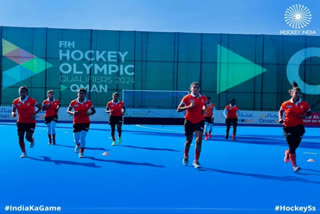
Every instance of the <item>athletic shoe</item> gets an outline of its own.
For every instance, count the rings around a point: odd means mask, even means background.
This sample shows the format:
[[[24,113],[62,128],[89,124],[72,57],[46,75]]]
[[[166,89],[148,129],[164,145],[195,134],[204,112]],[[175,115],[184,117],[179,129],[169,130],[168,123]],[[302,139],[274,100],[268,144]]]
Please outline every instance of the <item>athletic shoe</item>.
[[[52,145],[56,145],[56,143],[55,139],[52,139]]]
[[[195,161],[194,160],[193,165],[195,168],[200,168],[200,164],[199,161]]]
[[[119,144],[123,143],[122,142],[122,140],[120,136],[118,139]]]
[[[210,135],[209,133],[209,139],[213,138],[212,137],[211,133]]]
[[[48,145],[51,145],[52,144],[51,140],[49,140]]]
[[[205,138],[206,142],[208,139],[208,137],[206,135]]]
[[[225,139],[228,139],[228,135],[225,135]]]
[[[232,138],[233,141],[238,141],[234,138]]]
[[[75,153],[79,153],[80,149],[80,145],[76,145],[75,148]]]
[[[293,166],[293,171],[296,173],[300,171],[302,169],[298,166],[294,167]]]
[[[20,157],[20,158],[24,158],[28,156],[27,155],[26,152],[22,152],[21,156]]]
[[[289,151],[287,150],[285,151],[284,162],[287,163],[290,161],[289,156]]]
[[[188,161],[189,162],[187,157],[184,157],[183,160],[183,165],[186,166],[188,165]]]
[[[81,151],[79,154],[79,158],[83,158],[84,156],[84,155]]]
[[[112,143],[112,146],[116,146],[116,142],[114,140]]]

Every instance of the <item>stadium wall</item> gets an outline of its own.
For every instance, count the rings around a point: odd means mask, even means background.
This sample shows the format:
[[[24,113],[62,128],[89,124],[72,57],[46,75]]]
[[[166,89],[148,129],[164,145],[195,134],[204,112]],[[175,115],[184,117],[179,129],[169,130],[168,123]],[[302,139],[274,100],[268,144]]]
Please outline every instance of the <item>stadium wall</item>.
[[[241,111],[258,112],[277,112],[282,102],[290,98],[288,92],[292,80],[297,81],[303,92],[303,99],[307,101],[314,112],[320,112],[320,37],[316,36],[239,35],[233,34],[212,34],[149,32],[128,31],[84,30],[37,28],[0,27],[1,36],[0,81],[1,85],[0,100],[0,106],[10,106],[14,98],[18,97],[18,87],[22,85],[29,86],[29,95],[41,103],[46,97],[46,90],[54,89],[56,98],[62,101],[62,107],[67,107],[71,100],[77,98],[76,90],[82,86],[88,89],[88,97],[96,107],[104,107],[111,98],[113,92],[125,90],[150,90],[183,91],[188,90],[191,82],[196,81],[201,82],[201,93],[211,97],[218,110],[223,110],[231,98],[236,98]],[[135,113],[139,113],[140,102],[128,103]],[[153,108],[157,108],[157,103],[153,101],[148,104]],[[170,112],[166,118],[176,120]],[[166,106],[162,106],[157,109],[167,110]],[[129,120],[135,119],[134,114]],[[99,117],[93,119],[99,121]]]

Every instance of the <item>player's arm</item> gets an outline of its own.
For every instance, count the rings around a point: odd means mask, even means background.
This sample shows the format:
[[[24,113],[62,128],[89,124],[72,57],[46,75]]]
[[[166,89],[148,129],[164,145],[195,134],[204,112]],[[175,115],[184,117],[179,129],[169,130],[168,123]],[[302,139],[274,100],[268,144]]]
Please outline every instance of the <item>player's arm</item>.
[[[227,118],[228,111],[226,107],[223,112],[224,117]]]
[[[72,111],[73,108],[70,104],[67,110],[67,113],[71,115],[76,115],[79,113],[76,111]]]
[[[106,113],[111,113],[112,111],[109,107],[108,105],[106,108]]]
[[[299,115],[298,116],[303,119],[310,117],[312,113],[310,108],[305,114]]]
[[[51,104],[50,102],[47,106],[45,103],[45,102],[43,102],[41,108],[42,111],[46,111],[48,109],[50,109],[48,108],[52,105]]]
[[[92,110],[86,114],[88,114],[88,116],[94,115],[96,112],[95,108],[93,106],[89,109]]]
[[[244,119],[241,118],[241,114],[239,108],[236,113],[237,113],[237,118],[238,116],[239,121],[244,122]]]
[[[41,111],[42,107],[41,104],[37,103],[36,102],[35,106],[37,109],[32,115],[32,119],[34,120],[36,116],[36,114],[37,114]]]
[[[283,123],[284,121],[283,122],[283,117],[284,109],[280,108],[278,115],[278,121],[279,123]]]
[[[60,102],[59,102],[56,108],[56,112],[58,112],[61,106]]]
[[[310,117],[312,113],[310,108],[306,113],[305,118],[306,118]]]
[[[205,115],[206,113],[206,105],[203,105],[202,110],[202,115]]]
[[[45,111],[49,109],[51,105],[52,104],[47,104],[49,105],[44,105],[40,108],[44,111]]]
[[[16,109],[17,109],[15,105],[13,105],[12,108],[11,116],[14,117],[16,117]]]
[[[123,112],[123,116],[126,110],[125,106],[122,107],[123,111],[122,114]]]
[[[42,108],[41,104],[37,103],[36,102],[35,106],[37,109],[34,113],[34,115],[38,114],[41,110]]]
[[[216,109],[217,108],[213,107],[212,112],[212,119],[214,119],[214,117]]]
[[[186,110],[195,106],[195,103],[193,102],[189,104],[191,105],[187,106],[184,104],[186,103],[181,102],[177,108],[177,112],[181,112]]]

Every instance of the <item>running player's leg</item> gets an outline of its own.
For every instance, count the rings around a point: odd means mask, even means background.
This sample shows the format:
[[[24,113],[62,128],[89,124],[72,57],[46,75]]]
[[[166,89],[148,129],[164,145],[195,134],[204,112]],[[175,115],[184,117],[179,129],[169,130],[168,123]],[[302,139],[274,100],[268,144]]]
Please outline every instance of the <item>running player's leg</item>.
[[[186,140],[184,148],[184,152],[183,163],[184,165],[188,165],[188,160],[190,147],[193,139],[193,135],[194,129],[193,124],[189,121],[185,119],[184,124],[184,128],[185,132]]]
[[[18,134],[19,140],[19,144],[22,152],[26,152],[25,149],[24,139],[25,131],[19,131]]]
[[[81,130],[80,133],[80,149],[79,158],[83,158],[84,156],[84,152],[86,144],[86,139],[87,131],[83,130]]]
[[[233,131],[232,140],[235,141],[236,141],[236,137],[237,125],[237,120],[239,119],[234,119],[232,123],[233,125]]]
[[[202,145],[202,141],[204,126],[204,121],[198,122],[195,126],[196,144],[195,149],[195,158],[193,164],[194,167],[196,168],[200,168],[199,158],[200,158],[201,149]]]
[[[79,124],[73,124],[73,130],[74,142],[76,146],[75,147],[75,152],[78,153],[79,153],[80,149],[80,143],[81,129],[79,128]]]
[[[203,131],[196,130],[195,132],[196,138],[195,154],[195,158],[193,164],[195,168],[200,168],[199,158],[200,158],[201,149],[202,145],[202,141]]]
[[[294,170],[298,167],[296,161],[296,150],[298,146],[300,141],[297,137],[300,137],[294,134],[290,135],[292,136],[288,136],[287,141],[288,139],[289,149],[289,158],[291,162],[292,166]]]
[[[209,122],[205,121],[205,140],[208,140],[209,128]]]
[[[290,128],[283,127],[283,133],[286,140],[288,144],[289,148],[288,150],[285,150],[284,162],[287,163],[290,161],[289,155],[290,153],[290,151],[291,149],[291,153],[294,149],[292,148],[290,149],[290,144],[288,138],[288,134],[291,135],[289,128],[290,130]]]
[[[52,139],[52,144],[55,145],[56,143],[55,139],[56,135],[56,129],[55,131],[56,125],[56,121],[53,120],[51,123],[51,127]]]
[[[121,143],[122,142],[121,138],[122,134],[122,123],[118,123],[117,125],[118,137],[118,142]]]
[[[26,140],[30,142],[30,148],[33,148],[35,144],[34,141],[33,133],[34,133],[35,128],[35,124],[27,124],[26,133]]]
[[[231,127],[231,123],[230,119],[226,119],[226,134],[225,138],[228,139],[230,127]]]
[[[299,144],[301,140],[300,141],[297,137],[299,136],[295,133],[295,127],[286,127],[288,128],[284,128],[284,135],[287,141],[289,148],[289,158],[290,160],[294,171],[296,172],[300,170],[300,167],[297,166],[296,159],[296,152],[295,154],[296,149]]]
[[[31,143],[35,142],[34,141],[32,135],[33,137],[33,132],[27,131],[26,132],[26,140],[30,142]]]
[[[190,136],[186,136],[186,140],[184,148],[184,152],[183,163],[184,165],[188,165],[189,157],[189,152],[191,144],[193,139],[193,135],[188,135]]]
[[[52,144],[52,137],[51,139],[52,132],[52,128],[51,124],[52,126],[52,122],[48,122],[47,125],[47,129],[49,141],[48,143],[49,145]]]
[[[212,136],[211,134],[213,129],[213,118],[209,124],[208,122],[209,128],[209,134],[208,135],[211,140]]]
[[[296,127],[296,131],[293,133],[292,146],[292,155],[289,151],[289,157],[291,161],[294,171],[296,172],[300,170],[300,166],[299,168],[296,161],[296,150],[299,146],[303,136],[305,132],[304,126],[302,125],[300,125]]]
[[[295,148],[296,150],[299,146],[303,136],[305,133],[305,129],[303,125],[299,125],[297,128],[298,131],[296,133],[296,143]]]
[[[26,157],[26,153],[24,140],[25,130],[22,125],[21,123],[17,123],[17,130],[19,141],[19,145],[22,152],[21,156],[19,157],[23,158]]]
[[[110,125],[111,129],[112,142],[112,146],[115,146],[116,145],[115,132],[115,126],[116,124],[115,123],[111,123]]]

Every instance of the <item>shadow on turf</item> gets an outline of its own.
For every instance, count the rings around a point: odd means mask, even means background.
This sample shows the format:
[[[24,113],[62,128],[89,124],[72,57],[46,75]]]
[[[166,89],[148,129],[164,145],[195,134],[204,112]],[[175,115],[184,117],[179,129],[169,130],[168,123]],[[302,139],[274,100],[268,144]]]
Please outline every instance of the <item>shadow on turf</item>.
[[[57,165],[69,165],[80,166],[96,168],[100,168],[102,166],[98,166],[94,163],[84,163],[71,161],[61,160],[56,160],[49,158],[51,157],[42,156],[38,156],[41,158],[30,157],[26,157],[26,158],[37,161],[49,162],[53,163]],[[44,159],[39,159],[42,158]]]
[[[110,150],[103,148],[99,148],[85,147],[86,150],[95,150],[106,151],[110,151]],[[74,149],[75,147],[76,146],[71,146],[59,144],[54,145],[56,146],[65,147]]]
[[[320,174],[320,171],[311,169],[307,169],[303,168],[303,170],[309,171],[316,172]]]
[[[313,175],[320,176],[320,171],[316,170],[303,168],[303,169],[298,173],[301,175]],[[300,172],[302,171],[317,172],[315,173],[306,173]]]
[[[129,145],[116,145],[120,147],[125,147],[137,149],[153,150],[158,151],[166,151],[175,152],[179,152],[178,150],[163,148],[157,148],[145,147],[141,147]]]
[[[239,135],[236,139],[238,140],[234,142],[229,138],[227,141],[224,136],[215,135],[213,138],[208,140],[209,141],[222,141],[234,143],[247,144],[266,145],[279,146],[283,146],[287,147],[288,146],[284,138],[274,137],[274,138],[270,136],[261,136],[263,137],[255,136],[243,136]],[[302,140],[300,146],[299,144],[299,148],[306,148],[313,149],[317,149],[319,148],[319,144],[317,143],[306,142],[306,140]],[[313,139],[316,137],[309,137],[309,139]],[[303,137],[306,138],[308,137]]]
[[[96,161],[106,162],[110,163],[114,163],[128,165],[145,166],[152,167],[163,168],[166,166],[157,165],[149,163],[142,163],[127,161],[115,160],[111,160],[101,159],[93,157],[85,157],[83,158],[90,159]]]
[[[252,136],[248,135],[238,135],[237,137],[237,141],[233,143],[249,144],[266,145],[279,146],[283,146],[287,147],[287,145],[286,141],[284,137],[265,135],[255,135],[253,134]],[[184,137],[184,133],[168,133],[147,131],[132,131],[128,130],[124,132],[134,133],[138,135],[143,135],[160,136],[173,137],[177,137],[179,138]],[[304,136],[302,141],[299,147],[301,148],[305,148],[318,149],[320,144],[316,143],[308,142],[308,138],[312,140],[317,138],[313,136]],[[208,140],[209,141],[217,141],[230,142],[234,142],[230,139],[226,140],[224,135],[213,135],[213,138]]]
[[[237,172],[222,170],[210,168],[200,168],[199,171],[204,171],[220,173],[228,174],[245,176],[252,177],[260,179],[275,180],[284,181],[286,182],[291,181],[295,181],[309,183],[319,184],[320,182],[318,181],[312,181],[302,178],[294,176],[277,176],[260,174],[248,173]],[[300,172],[296,174],[299,174],[304,175],[304,174]],[[307,174],[305,175],[309,175],[311,174]]]

